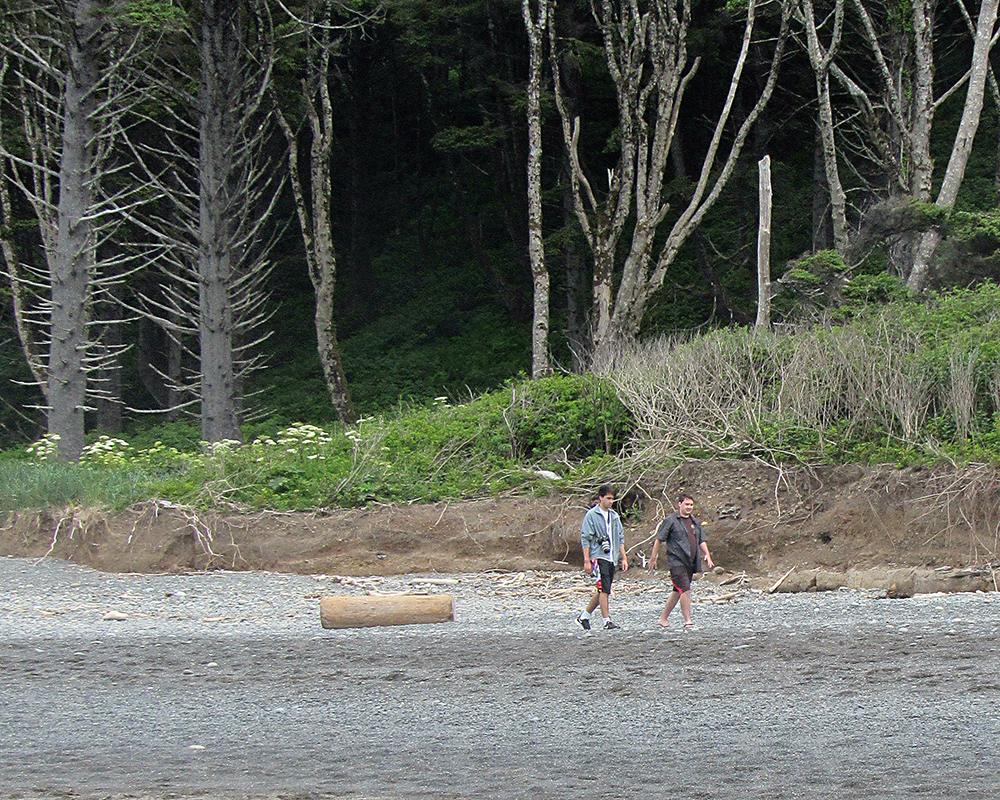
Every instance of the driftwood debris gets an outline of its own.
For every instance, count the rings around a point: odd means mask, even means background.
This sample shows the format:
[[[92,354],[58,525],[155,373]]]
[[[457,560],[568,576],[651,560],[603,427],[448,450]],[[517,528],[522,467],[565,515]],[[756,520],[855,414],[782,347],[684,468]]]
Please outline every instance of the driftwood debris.
[[[448,622],[454,620],[454,605],[451,595],[421,595],[402,594],[398,595],[325,596],[320,599],[321,625],[326,629],[334,629]]]
[[[741,583],[747,579],[747,575],[745,571],[733,574],[720,580],[718,584],[720,586],[726,586],[735,583]]]
[[[793,567],[788,570],[783,576],[768,589],[768,594],[773,594],[792,573],[795,568]]]

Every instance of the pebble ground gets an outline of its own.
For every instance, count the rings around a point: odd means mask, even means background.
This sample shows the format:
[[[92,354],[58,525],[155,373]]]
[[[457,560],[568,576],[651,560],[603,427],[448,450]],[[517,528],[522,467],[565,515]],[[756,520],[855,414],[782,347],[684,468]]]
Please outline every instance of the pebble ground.
[[[696,583],[695,632],[681,631],[679,615],[665,631],[655,625],[668,584],[637,573],[621,576],[611,603],[620,631],[582,631],[574,619],[587,597],[587,581],[577,573],[441,575],[358,580],[319,576],[223,572],[177,575],[108,575],[59,561],[2,558],[0,570],[0,798],[78,797],[83,798],[578,798],[594,796],[724,798],[994,798],[1000,790],[996,761],[1000,730],[1000,595],[993,593],[882,599],[874,592],[774,595],[741,590],[728,602],[713,602],[734,589]],[[456,599],[454,623],[331,631],[320,628],[319,599],[323,594],[362,594],[368,591],[448,592]]]

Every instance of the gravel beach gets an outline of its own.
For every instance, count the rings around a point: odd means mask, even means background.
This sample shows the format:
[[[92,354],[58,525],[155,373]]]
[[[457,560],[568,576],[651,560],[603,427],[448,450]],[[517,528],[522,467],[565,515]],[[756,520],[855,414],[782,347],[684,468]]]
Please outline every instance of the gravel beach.
[[[170,575],[105,574],[54,559],[1,558],[0,563],[0,797],[183,797],[574,798],[587,796],[728,798],[911,797],[993,798],[1000,789],[995,763],[1000,731],[1000,594],[924,595],[895,601],[862,591],[775,595],[697,583],[694,632],[681,631],[679,612],[666,631],[654,625],[669,584],[636,571],[620,577],[611,603],[621,630],[584,632],[573,619],[586,600],[588,583],[580,573],[489,573],[349,579],[253,572],[216,572]],[[405,592],[449,593],[455,598],[454,623],[347,630],[322,630],[318,606],[322,595]]]

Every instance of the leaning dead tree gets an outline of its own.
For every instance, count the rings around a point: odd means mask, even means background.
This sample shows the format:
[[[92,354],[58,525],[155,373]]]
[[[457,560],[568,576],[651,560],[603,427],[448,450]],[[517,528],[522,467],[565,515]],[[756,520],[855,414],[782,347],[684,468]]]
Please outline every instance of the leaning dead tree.
[[[372,21],[374,17],[356,14],[334,0],[311,0],[301,12],[291,10],[278,1],[301,38],[300,54],[305,66],[300,80],[302,108],[287,110],[287,102],[272,85],[272,97],[276,120],[286,140],[290,181],[304,246],[309,276],[315,292],[315,326],[318,352],[328,392],[337,417],[342,423],[351,424],[358,419],[352,404],[338,344],[334,311],[337,259],[333,236],[331,201],[335,187],[331,170],[335,132],[331,84],[335,77],[333,61],[340,37]],[[308,145],[300,159],[300,141],[304,138]]]
[[[800,0],[793,6],[795,19],[801,24],[805,35],[804,47],[814,74],[818,109],[817,118],[833,231],[834,247],[842,257],[847,253],[849,242],[846,193],[840,175],[835,130],[836,126],[831,95],[831,70],[838,53],[843,33],[844,9],[844,0],[834,0],[834,9],[824,18],[819,19],[813,0]],[[829,25],[828,40],[824,42],[821,33]]]
[[[133,220],[163,251],[159,284],[141,296],[140,311],[160,324],[184,359],[174,374],[160,373],[182,405],[199,405],[203,441],[241,440],[245,376],[260,364],[259,347],[266,318],[264,283],[273,236],[268,233],[271,210],[278,194],[275,173],[264,156],[267,132],[265,98],[273,63],[270,22],[263,5],[232,0],[202,0],[198,18],[188,18],[172,48],[167,48],[146,74],[154,92],[164,99],[146,119],[147,134],[131,141],[148,183],[166,198],[161,211]],[[189,54],[195,54],[193,70],[189,65]]]
[[[732,68],[729,90],[718,115],[694,186],[684,207],[673,211],[663,195],[672,141],[677,131],[683,98],[698,68],[700,59],[689,58],[688,37],[693,15],[690,0],[601,0],[592,4],[593,13],[602,33],[608,68],[617,92],[620,157],[607,176],[607,190],[602,190],[581,161],[578,145],[582,121],[570,113],[561,88],[559,44],[554,25],[549,25],[556,104],[562,121],[563,136],[571,167],[571,179],[576,215],[594,259],[593,305],[591,314],[592,351],[596,356],[639,332],[648,301],[662,286],[677,253],[716,202],[734,170],[751,129],[773,94],[788,32],[790,6],[787,0],[780,2],[780,31],[774,39],[770,69],[754,104],[737,129],[726,152],[723,143],[754,36],[759,2],[752,0],[747,5],[741,46]],[[624,262],[619,269],[615,253],[625,250]]]
[[[981,2],[977,19],[973,22],[961,0],[958,4],[967,20],[973,48],[969,68],[960,78],[936,93],[935,24],[936,0],[917,0],[892,9],[868,0],[851,0],[842,13],[840,0],[820,6],[815,0],[802,0],[797,7],[807,35],[807,47],[816,78],[826,170],[832,200],[837,201],[839,157],[873,201],[859,222],[861,235],[850,243],[851,251],[873,234],[888,239],[893,266],[917,291],[926,285],[941,232],[927,214],[913,211],[934,204],[944,215],[951,211],[962,182],[980,118],[989,67],[989,54],[996,41],[997,2]],[[931,145],[937,108],[964,89],[965,95],[962,117],[938,192],[934,195],[935,173]],[[841,105],[839,121],[824,113],[825,91],[832,80],[849,100]],[[829,30],[829,44],[823,46],[818,33],[825,25]],[[850,30],[840,34],[841,19]],[[846,47],[847,33],[856,46]],[[835,155],[829,146],[837,138]]]
[[[0,38],[4,72],[9,69],[0,116],[18,125],[16,140],[10,127],[0,135],[0,208],[5,221],[2,252],[14,302],[18,333],[29,366],[44,395],[48,432],[59,437],[59,457],[76,461],[84,446],[85,412],[93,408],[92,401],[107,391],[93,376],[116,360],[119,349],[97,336],[101,305],[115,305],[114,288],[134,266],[134,259],[107,246],[121,220],[138,201],[136,193],[116,178],[124,166],[118,159],[122,117],[139,96],[126,73],[138,55],[142,35],[134,25],[118,16],[119,7],[111,0],[68,0],[64,2],[14,1],[8,5]],[[8,227],[14,213],[10,188],[19,190],[37,219],[41,260],[19,256]],[[121,316],[114,313],[102,315],[112,320]]]
[[[990,69],[990,53],[1000,33],[996,32],[998,12],[998,0],[983,0],[973,35],[973,50],[967,80],[966,96],[962,115],[949,158],[934,204],[944,212],[950,212],[954,208],[958,192],[961,186],[981,117],[987,76]],[[926,287],[933,257],[943,236],[941,227],[935,226],[921,234],[914,250],[913,266],[907,281],[909,288],[919,291]]]

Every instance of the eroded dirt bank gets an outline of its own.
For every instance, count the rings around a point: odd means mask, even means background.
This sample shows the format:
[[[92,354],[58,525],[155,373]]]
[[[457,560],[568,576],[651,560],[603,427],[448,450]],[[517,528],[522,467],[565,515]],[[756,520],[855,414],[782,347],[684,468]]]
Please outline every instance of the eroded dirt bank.
[[[164,502],[148,502],[122,512],[81,509],[9,512],[1,519],[0,555],[61,558],[109,572],[180,572],[205,568],[356,575],[576,568],[580,565],[578,527],[590,499],[553,490],[547,497],[470,500],[421,505],[375,505],[361,510],[329,509],[306,513],[199,511]],[[1000,472],[984,466],[938,470],[847,467],[781,472],[758,463],[686,463],[669,474],[641,478],[621,497],[629,551],[635,565],[650,551],[650,535],[657,520],[673,510],[675,494],[682,489],[697,497],[695,513],[703,520],[716,562],[764,581],[794,568],[797,572],[890,569],[896,567],[977,567],[987,575],[1000,565]]]

